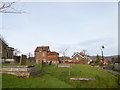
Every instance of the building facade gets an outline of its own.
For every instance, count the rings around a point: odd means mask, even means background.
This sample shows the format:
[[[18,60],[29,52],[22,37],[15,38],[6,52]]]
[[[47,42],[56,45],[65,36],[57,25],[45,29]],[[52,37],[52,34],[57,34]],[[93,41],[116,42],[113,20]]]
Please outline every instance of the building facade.
[[[35,59],[36,63],[47,62],[47,58],[48,52],[50,52],[49,46],[39,46],[41,47],[37,47],[34,52]]]
[[[51,63],[56,63],[59,59],[59,53],[58,53],[54,51],[50,51],[50,50],[49,46],[40,46],[36,48],[34,52],[34,57],[35,55],[34,59],[35,57],[35,62],[38,63],[43,63],[41,62],[48,63],[51,61],[53,62]]]
[[[0,39],[0,59],[6,61],[4,60],[10,59],[8,60],[13,59],[13,56],[14,48],[8,46],[4,41]]]
[[[86,56],[81,54],[82,53],[77,52],[73,54],[72,59],[73,64],[74,63],[87,64],[88,60],[87,61]]]
[[[54,51],[55,52],[51,51],[53,52],[48,52],[47,59],[48,64],[51,60],[54,64],[55,62],[56,64],[59,59],[59,53],[58,53]]]

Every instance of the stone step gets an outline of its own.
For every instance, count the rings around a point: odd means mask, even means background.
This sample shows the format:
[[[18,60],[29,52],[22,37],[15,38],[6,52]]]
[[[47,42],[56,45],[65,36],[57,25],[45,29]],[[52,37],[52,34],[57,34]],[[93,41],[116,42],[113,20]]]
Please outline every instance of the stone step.
[[[70,80],[95,80],[95,78],[85,78],[73,77],[75,78],[70,78]]]

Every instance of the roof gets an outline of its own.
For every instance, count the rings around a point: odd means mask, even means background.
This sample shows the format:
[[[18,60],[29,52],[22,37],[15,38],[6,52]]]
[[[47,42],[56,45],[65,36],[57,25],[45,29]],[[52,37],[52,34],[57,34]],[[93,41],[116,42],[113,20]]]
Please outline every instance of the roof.
[[[34,57],[31,57],[27,58],[27,60],[34,60],[36,58]]]
[[[8,45],[5,41],[0,38],[0,43],[3,44],[4,43],[7,47]]]
[[[49,53],[48,51],[48,55],[53,55],[58,54],[59,56],[59,53],[54,51],[50,51]]]
[[[38,46],[35,50],[35,52],[37,52],[42,48],[50,49],[49,48],[49,46]]]
[[[63,57],[59,57],[60,59],[71,60],[71,58],[66,56],[61,56]]]
[[[56,58],[58,56],[54,55],[49,55],[46,57],[51,58]]]
[[[14,51],[14,48],[12,47],[8,47],[8,49]]]
[[[78,52],[75,53],[71,56],[74,57],[76,55],[78,55],[82,57],[83,59],[84,57],[84,55],[82,55]]]

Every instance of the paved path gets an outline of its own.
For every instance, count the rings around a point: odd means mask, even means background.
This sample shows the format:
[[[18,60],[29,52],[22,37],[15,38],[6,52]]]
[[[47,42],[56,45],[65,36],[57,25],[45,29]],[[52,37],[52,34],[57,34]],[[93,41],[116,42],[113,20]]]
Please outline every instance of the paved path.
[[[113,66],[114,65],[108,65],[110,66],[105,66],[101,68],[104,69],[115,74],[116,74],[120,75],[120,72],[114,71],[112,70]]]
[[[111,70],[107,70],[106,68],[106,70],[115,74],[116,74],[120,75],[120,72],[115,71]]]

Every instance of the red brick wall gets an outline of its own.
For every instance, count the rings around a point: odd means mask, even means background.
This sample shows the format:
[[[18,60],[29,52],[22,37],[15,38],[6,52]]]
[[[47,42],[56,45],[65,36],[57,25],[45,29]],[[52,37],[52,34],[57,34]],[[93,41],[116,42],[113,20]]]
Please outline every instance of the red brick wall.
[[[49,61],[53,61],[55,64],[58,59],[58,56],[56,55],[48,55],[47,59],[48,63]]]
[[[35,52],[35,58],[36,62],[37,60],[41,60],[39,61],[42,62],[42,60],[47,60],[47,52],[45,51],[41,52]],[[44,53],[44,57],[43,55]]]

